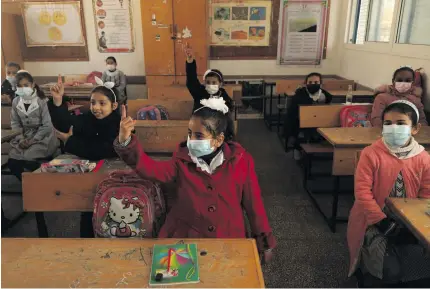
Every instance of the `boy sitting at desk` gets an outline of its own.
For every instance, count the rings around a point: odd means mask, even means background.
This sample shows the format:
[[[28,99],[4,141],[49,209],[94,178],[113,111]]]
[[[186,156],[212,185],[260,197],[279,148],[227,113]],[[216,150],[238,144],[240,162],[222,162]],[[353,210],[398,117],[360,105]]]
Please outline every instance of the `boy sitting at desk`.
[[[1,102],[3,103],[7,103],[11,104],[14,97],[15,97],[16,85],[16,76],[17,72],[21,69],[19,64],[12,62],[8,62],[5,68],[6,70],[6,79],[2,82],[1,91]]]
[[[287,142],[291,143],[294,149],[294,158],[299,161],[300,158],[300,144],[298,140],[298,136],[300,131],[299,108],[300,105],[327,104],[331,103],[332,99],[332,95],[328,92],[322,89],[322,75],[319,73],[313,72],[305,77],[304,86],[298,88],[295,92],[294,96],[292,97],[290,106],[288,107],[286,117],[284,123],[284,135]],[[308,131],[310,136],[318,135],[314,128]]]

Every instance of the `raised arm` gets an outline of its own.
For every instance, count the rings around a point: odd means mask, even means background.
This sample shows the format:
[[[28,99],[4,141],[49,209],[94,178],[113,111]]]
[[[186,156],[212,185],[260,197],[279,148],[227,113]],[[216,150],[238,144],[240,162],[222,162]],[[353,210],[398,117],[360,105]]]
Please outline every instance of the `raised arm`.
[[[53,125],[58,131],[63,132],[68,132],[70,128],[73,124],[75,116],[72,116],[68,111],[67,104],[63,101],[64,91],[64,87],[62,83],[58,83],[50,88],[52,99],[48,101],[48,104],[47,104],[51,120]]]
[[[167,161],[156,161],[149,157],[144,151],[136,136],[131,133],[134,129],[135,121],[130,117],[126,117],[126,109],[124,105],[122,107],[122,117],[118,139],[115,140],[114,145],[116,151],[122,160],[129,166],[134,169],[143,178],[163,183],[167,183],[173,181],[177,175],[177,170],[176,163],[173,158]]]
[[[195,59],[192,50],[188,45],[185,49],[186,57],[187,58],[186,63],[186,74],[187,78],[186,83],[188,89],[194,100],[198,101],[203,98],[202,96],[207,94],[204,88],[198,79],[197,72],[197,67]]]

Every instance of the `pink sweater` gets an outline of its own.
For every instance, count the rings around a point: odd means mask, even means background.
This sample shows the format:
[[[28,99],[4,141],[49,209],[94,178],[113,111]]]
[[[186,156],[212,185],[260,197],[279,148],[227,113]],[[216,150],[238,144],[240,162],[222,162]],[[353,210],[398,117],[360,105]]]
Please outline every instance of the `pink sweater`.
[[[405,159],[400,159],[392,155],[381,139],[367,147],[362,151],[358,165],[355,174],[355,201],[352,209],[350,213],[347,232],[347,238],[350,255],[350,276],[354,273],[355,267],[359,257],[360,250],[366,230],[370,226],[377,223],[386,217],[382,210],[385,205],[385,200],[389,195],[398,175],[401,170],[406,190],[407,198],[430,198],[430,156],[428,152],[423,151],[415,156]]]
[[[400,94],[393,90],[392,86],[382,86],[376,90],[381,93],[377,95],[374,101],[371,116],[371,120],[372,126],[377,127],[382,127],[382,113],[386,106],[397,100],[405,99],[413,103],[418,109],[420,115],[419,122],[423,125],[428,125],[425,115],[424,110],[424,106],[421,99],[422,89],[417,88],[410,94]]]

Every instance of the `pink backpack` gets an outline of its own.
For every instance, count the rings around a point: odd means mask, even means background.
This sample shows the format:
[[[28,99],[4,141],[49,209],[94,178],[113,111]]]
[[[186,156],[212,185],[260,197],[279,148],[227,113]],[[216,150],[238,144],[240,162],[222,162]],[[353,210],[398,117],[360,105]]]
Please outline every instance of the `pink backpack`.
[[[93,227],[96,237],[112,238],[127,238],[131,237],[142,238],[149,238],[156,237],[165,217],[166,211],[164,197],[158,184],[142,179],[134,171],[114,171],[97,186],[94,202]]]
[[[342,127],[371,127],[370,118],[371,120],[371,107],[360,105],[349,105],[342,108],[340,114],[340,121]]]

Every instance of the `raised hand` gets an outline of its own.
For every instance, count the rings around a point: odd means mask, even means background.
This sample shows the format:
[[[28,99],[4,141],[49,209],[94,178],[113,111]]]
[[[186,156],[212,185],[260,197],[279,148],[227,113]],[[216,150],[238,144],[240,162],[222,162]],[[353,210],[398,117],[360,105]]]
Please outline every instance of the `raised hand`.
[[[193,62],[195,57],[194,58],[194,53],[190,45],[189,44],[188,42],[184,48],[184,50],[187,60],[188,63],[192,63]]]
[[[61,78],[60,74],[58,78],[58,83],[50,88],[51,96],[52,94],[54,104],[57,106],[61,106],[63,100],[64,90],[64,86],[61,79]]]
[[[125,105],[121,105],[121,118],[119,136],[119,143],[123,143],[130,137],[135,125],[136,121],[134,120],[129,116],[127,116],[127,113]]]

